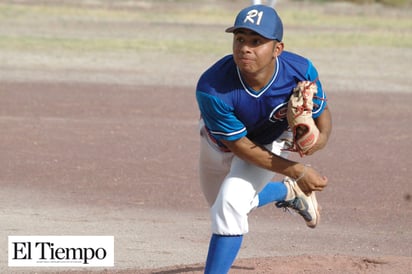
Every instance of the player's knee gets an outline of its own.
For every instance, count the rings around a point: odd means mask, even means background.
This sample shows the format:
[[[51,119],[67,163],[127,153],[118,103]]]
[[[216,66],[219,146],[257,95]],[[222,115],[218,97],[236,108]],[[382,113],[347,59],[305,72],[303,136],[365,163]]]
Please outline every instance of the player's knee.
[[[217,234],[224,235],[240,235],[244,234],[248,232],[248,214],[251,209],[250,203],[245,202],[245,200],[240,199],[234,193],[230,195],[219,196],[215,202],[211,209],[212,225],[212,232]]]

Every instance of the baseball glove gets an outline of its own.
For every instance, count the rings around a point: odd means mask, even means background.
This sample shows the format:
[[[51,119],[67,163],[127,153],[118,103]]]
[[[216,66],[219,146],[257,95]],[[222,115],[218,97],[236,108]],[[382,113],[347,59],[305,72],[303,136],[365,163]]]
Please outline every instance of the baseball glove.
[[[313,103],[313,99],[317,92],[317,86],[315,82],[307,81],[300,81],[293,90],[288,103],[287,118],[290,128],[293,134],[293,140],[289,144],[289,148],[286,150],[298,152],[302,156],[310,149],[314,146],[318,139],[319,135],[319,131],[312,117]]]

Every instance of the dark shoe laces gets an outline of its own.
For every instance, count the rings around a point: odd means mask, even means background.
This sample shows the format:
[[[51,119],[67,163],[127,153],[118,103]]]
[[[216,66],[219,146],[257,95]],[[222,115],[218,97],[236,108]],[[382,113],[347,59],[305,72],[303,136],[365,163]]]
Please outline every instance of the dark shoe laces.
[[[287,201],[280,201],[275,204],[277,208],[284,208],[285,211],[289,211],[290,212],[289,208],[293,209],[307,221],[309,222],[312,221],[312,217],[310,215],[307,211],[307,206],[305,202],[297,197],[295,199]]]

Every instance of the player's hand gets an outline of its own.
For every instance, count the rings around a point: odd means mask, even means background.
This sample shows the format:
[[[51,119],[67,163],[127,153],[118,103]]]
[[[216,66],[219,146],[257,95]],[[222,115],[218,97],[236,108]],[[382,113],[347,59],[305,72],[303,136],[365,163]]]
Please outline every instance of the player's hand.
[[[312,147],[305,153],[303,154],[307,156],[312,155],[317,151],[318,151],[324,148],[326,145],[328,141],[328,136],[325,134],[320,133],[317,141],[313,147]]]
[[[302,176],[297,182],[299,186],[304,193],[308,195],[313,191],[322,191],[327,185],[328,181],[327,177],[322,175],[314,169],[308,166],[305,167],[303,178]]]

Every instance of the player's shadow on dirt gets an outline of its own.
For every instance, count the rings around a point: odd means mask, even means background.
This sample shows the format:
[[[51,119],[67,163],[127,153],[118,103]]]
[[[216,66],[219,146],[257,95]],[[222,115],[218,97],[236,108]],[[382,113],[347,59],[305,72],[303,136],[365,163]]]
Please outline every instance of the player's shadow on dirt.
[[[188,273],[196,271],[203,271],[204,267],[183,267],[185,268],[181,268],[170,270],[155,272],[151,272],[151,274],[175,274],[184,273]]]
[[[204,266],[188,266],[184,267],[176,269],[163,271],[151,272],[151,274],[175,274],[184,273],[199,272],[203,272],[204,270]],[[238,266],[235,265],[230,268],[233,269],[242,270],[253,271],[256,269],[252,267],[248,267]]]

